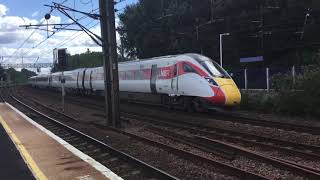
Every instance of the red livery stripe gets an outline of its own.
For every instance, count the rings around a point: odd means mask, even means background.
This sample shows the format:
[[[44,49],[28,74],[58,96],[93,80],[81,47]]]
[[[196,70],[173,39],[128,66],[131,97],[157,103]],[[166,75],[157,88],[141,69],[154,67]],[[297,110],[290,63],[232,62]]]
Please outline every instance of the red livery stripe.
[[[215,103],[215,104],[219,104],[224,105],[226,101],[226,98],[223,91],[218,87],[211,87],[214,92],[215,92],[215,96],[205,98],[208,100]]]
[[[140,69],[136,70],[124,71],[119,72],[119,79],[122,80],[149,80],[151,77],[151,69],[143,69],[141,70]],[[181,61],[177,63],[177,64],[179,68],[179,72],[178,75],[180,76],[190,72],[185,72],[183,66],[185,64],[187,64],[193,68],[194,68],[195,72],[201,76],[206,77],[208,77],[208,74],[199,67],[196,65],[186,61]],[[158,68],[157,80],[158,79],[171,79],[175,77],[174,72],[175,65],[171,65],[173,66],[169,66]]]

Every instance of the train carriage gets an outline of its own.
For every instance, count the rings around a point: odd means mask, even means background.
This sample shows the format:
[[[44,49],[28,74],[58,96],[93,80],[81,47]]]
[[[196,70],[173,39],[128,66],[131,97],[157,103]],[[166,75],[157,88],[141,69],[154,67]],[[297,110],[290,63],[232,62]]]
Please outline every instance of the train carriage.
[[[148,101],[156,103],[160,103],[172,106],[180,106],[184,108],[197,107],[195,108],[213,106],[234,106],[239,104],[241,99],[241,94],[235,83],[225,70],[212,60],[204,56],[196,54],[183,54],[181,55],[167,56],[119,63],[119,85],[121,98],[142,101]],[[88,94],[101,94],[104,90],[104,75],[102,66],[97,68],[87,68],[64,72],[65,81],[65,88]],[[45,76],[48,79],[52,78],[51,84],[45,85],[49,80],[36,84],[43,86],[49,86],[57,88],[61,87],[61,78],[62,73],[58,72],[50,75],[41,75],[41,77]],[[30,78],[30,84],[34,83],[33,79],[39,76]]]

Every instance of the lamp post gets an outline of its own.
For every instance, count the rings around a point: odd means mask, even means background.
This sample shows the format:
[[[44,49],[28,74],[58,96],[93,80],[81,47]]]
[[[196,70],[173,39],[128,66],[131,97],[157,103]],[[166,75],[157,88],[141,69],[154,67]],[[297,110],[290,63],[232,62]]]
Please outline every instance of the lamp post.
[[[228,36],[231,34],[229,33],[222,33],[224,34],[220,34],[220,62],[221,68],[223,65],[223,36]]]

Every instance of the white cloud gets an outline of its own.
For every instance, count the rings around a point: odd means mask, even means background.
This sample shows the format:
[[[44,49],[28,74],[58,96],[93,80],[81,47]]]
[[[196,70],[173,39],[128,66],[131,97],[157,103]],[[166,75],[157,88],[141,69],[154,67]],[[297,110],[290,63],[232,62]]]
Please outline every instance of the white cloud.
[[[39,15],[39,11],[34,11],[36,12],[33,12],[31,16],[33,17],[37,17]]]
[[[23,29],[21,28],[23,27],[19,27],[20,25],[33,24],[38,24],[38,22],[37,20],[33,20],[28,18],[15,16],[3,16],[1,17],[0,18],[0,31],[3,32],[10,32]]]
[[[73,39],[71,38],[75,37],[75,31],[60,31],[40,45],[34,48],[34,46],[43,41],[47,37],[47,32],[31,29],[27,29],[18,26],[22,25],[33,24],[33,25],[38,24],[43,21],[46,23],[44,19],[36,20],[35,18],[31,18],[16,16],[6,16],[8,9],[6,6],[0,4],[0,55],[5,56],[14,56],[10,58],[6,57],[5,59],[6,63],[21,63],[21,56],[25,57],[25,62],[33,62],[37,57],[41,57],[37,62],[52,62],[52,50],[57,47],[60,48],[68,48],[71,54],[77,54],[86,52],[89,47],[91,51],[101,51],[102,49],[85,33],[83,33],[79,36]],[[51,19],[47,22],[51,24],[56,23],[62,23],[61,17],[53,15],[51,15]],[[90,30],[100,36],[100,26],[98,25]],[[23,47],[17,50],[17,49],[31,34],[33,33],[31,37],[26,42]],[[39,13],[37,11],[32,14],[32,17],[36,17]],[[61,46],[62,42],[68,42],[63,47]],[[76,35],[81,33],[79,31]],[[89,27],[94,24],[90,24]],[[66,41],[64,40],[69,39]]]
[[[3,16],[5,16],[7,11],[9,10],[5,5],[1,4],[0,5],[0,17]]]

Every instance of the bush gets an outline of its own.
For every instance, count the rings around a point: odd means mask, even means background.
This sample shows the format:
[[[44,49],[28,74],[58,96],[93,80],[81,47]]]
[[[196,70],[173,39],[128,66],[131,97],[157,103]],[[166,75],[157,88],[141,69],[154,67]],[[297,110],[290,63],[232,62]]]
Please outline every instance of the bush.
[[[272,78],[273,82],[272,86],[273,86],[276,92],[276,97],[274,100],[275,105],[274,110],[276,112],[294,115],[311,115],[320,117],[320,78],[319,80],[320,74],[320,64],[314,64],[316,65],[305,66],[303,69],[303,73],[296,77],[295,83],[293,83],[292,77],[290,74],[280,75],[276,75]]]
[[[241,107],[242,109],[262,111],[263,112],[272,112],[289,115],[310,116],[320,117],[320,64],[314,64],[316,65],[305,66],[303,69],[303,73],[296,76],[295,82],[293,82],[292,76],[290,73],[286,74],[277,74],[272,77],[272,88],[275,90],[270,93],[263,92],[255,93],[250,93],[242,92],[242,100]]]
[[[250,110],[256,110],[264,112],[272,112],[274,104],[273,95],[265,93],[266,92],[255,92],[257,93],[242,92],[241,103],[241,109]]]

